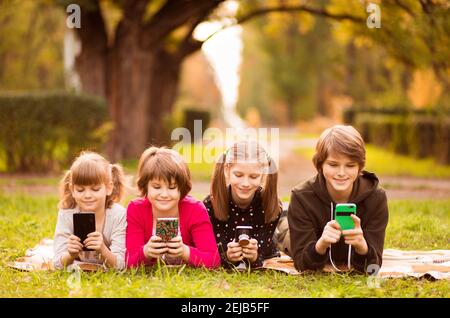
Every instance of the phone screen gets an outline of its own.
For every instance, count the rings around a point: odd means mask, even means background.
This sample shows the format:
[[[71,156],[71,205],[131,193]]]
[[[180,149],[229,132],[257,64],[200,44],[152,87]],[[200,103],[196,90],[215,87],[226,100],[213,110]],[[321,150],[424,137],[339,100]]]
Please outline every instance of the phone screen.
[[[355,225],[353,219],[351,218],[351,214],[352,214],[356,215],[356,204],[352,203],[345,203],[343,204],[337,204],[335,210],[335,219],[339,224],[342,230],[354,229]]]
[[[73,215],[74,235],[80,238],[82,245],[84,241],[85,240],[86,240],[88,234],[94,232],[95,232],[95,214],[93,213],[74,213]],[[85,247],[84,247],[83,248],[84,251],[91,251]]]
[[[178,218],[158,218],[157,221],[155,234],[160,237],[165,242],[169,241],[170,240],[178,235]]]

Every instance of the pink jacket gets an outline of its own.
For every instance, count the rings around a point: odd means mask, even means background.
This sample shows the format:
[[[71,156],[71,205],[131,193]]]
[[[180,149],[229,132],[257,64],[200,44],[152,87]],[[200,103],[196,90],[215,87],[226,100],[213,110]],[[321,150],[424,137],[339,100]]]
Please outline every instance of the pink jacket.
[[[218,252],[213,230],[207,211],[203,203],[188,195],[184,199],[179,202],[179,220],[181,235],[184,244],[188,245],[190,249],[189,265],[199,267],[204,266],[208,268],[217,268],[220,264],[220,257]],[[143,251],[144,246],[149,240],[152,235],[153,226],[152,207],[148,198],[137,198],[130,202],[127,209],[126,252],[127,267],[134,267],[142,265],[140,264],[151,265],[155,264],[155,260],[150,260],[145,257]]]

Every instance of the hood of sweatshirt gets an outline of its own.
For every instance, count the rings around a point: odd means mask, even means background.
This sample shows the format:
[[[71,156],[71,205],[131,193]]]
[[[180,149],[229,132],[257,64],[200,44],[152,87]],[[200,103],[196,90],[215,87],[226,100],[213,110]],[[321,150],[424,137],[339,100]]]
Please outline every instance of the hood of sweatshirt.
[[[363,170],[360,175],[355,181],[353,187],[352,192],[348,201],[349,202],[357,204],[365,199],[370,195],[376,190],[379,183],[378,177],[373,173]],[[316,176],[307,181],[307,186],[317,195],[320,200],[329,205],[333,201],[327,190],[326,186],[326,182],[324,177],[322,173],[318,173]]]

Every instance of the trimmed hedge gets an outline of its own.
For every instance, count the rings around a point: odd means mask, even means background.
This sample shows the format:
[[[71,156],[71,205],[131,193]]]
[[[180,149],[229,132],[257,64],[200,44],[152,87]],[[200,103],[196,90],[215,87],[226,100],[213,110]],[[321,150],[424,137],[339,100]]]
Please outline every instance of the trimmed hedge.
[[[347,124],[353,125],[359,130],[365,141],[401,154],[411,155],[419,158],[430,157],[434,157],[439,163],[446,164],[450,164],[450,116],[447,114],[440,114],[435,112],[417,111],[412,112],[398,111],[389,111],[391,112],[373,110],[367,111],[359,111],[351,110],[344,113],[344,119]]]
[[[100,151],[105,140],[108,128],[112,124],[108,123],[108,113],[105,101],[97,97],[59,92],[38,93],[0,94],[0,137],[1,155],[6,163],[6,170],[10,172],[45,172],[59,170],[66,167],[81,150],[86,149]]]

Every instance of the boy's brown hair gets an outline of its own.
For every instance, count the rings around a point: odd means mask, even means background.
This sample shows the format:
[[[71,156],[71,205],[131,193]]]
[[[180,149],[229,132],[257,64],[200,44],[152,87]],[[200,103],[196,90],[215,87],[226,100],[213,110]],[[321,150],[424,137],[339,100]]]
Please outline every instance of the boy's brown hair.
[[[366,156],[365,143],[359,132],[353,126],[337,125],[325,130],[321,135],[316,145],[316,152],[313,158],[313,162],[318,172],[322,172],[322,168],[323,164],[330,154],[336,153],[348,156],[352,160],[358,163],[360,172],[364,168],[365,164]]]
[[[192,187],[189,168],[179,153],[173,150],[162,147],[149,147],[141,155],[138,166],[138,174],[137,185],[141,195],[144,197],[148,195],[148,184],[152,179],[162,180],[169,184],[175,182],[180,192],[180,200],[182,200],[190,191]]]

